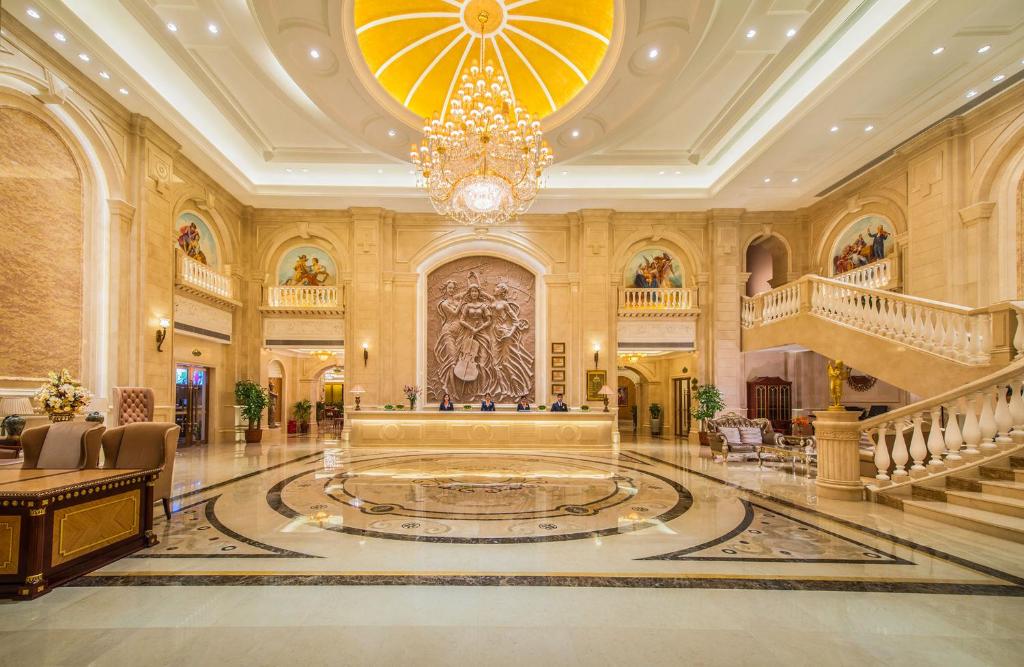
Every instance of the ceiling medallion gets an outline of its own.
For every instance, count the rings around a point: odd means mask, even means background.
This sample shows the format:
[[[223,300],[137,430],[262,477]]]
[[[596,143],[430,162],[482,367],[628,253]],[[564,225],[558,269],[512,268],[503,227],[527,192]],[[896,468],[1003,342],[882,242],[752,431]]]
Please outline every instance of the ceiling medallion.
[[[468,225],[503,223],[528,210],[536,198],[544,168],[552,163],[553,155],[543,138],[539,120],[517,105],[504,77],[490,64],[484,65],[484,36],[489,14],[482,10],[477,17],[480,25],[480,49],[478,62],[463,70],[457,91],[441,114],[425,120],[423,141],[418,147],[414,145],[410,155],[433,206],[438,213]]]

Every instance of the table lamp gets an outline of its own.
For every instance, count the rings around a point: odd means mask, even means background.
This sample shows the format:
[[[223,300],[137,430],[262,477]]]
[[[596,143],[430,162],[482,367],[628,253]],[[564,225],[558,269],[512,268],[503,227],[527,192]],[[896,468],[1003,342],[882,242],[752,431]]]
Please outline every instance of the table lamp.
[[[604,412],[609,412],[609,396],[614,395],[615,392],[605,383],[597,393],[603,397],[604,405]]]
[[[360,412],[361,408],[360,405],[361,395],[365,393],[365,389],[360,385],[355,385],[349,392],[355,397],[355,410]]]

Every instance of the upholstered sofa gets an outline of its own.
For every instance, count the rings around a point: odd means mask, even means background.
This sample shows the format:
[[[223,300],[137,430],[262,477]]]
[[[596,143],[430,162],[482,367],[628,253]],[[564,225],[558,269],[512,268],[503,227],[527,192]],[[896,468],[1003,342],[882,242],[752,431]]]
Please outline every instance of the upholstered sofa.
[[[764,444],[775,445],[776,435],[768,419],[760,418],[749,419],[734,412],[729,412],[707,422],[707,427],[710,448],[716,457],[720,456],[727,461],[731,458],[743,460],[749,459],[758,460],[757,445]]]

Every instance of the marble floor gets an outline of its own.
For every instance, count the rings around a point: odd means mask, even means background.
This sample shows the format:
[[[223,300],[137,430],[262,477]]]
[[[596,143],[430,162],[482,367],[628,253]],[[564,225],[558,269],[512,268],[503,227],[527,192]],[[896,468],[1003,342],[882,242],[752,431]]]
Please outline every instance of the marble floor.
[[[268,664],[522,663],[525,659],[542,664],[850,664],[867,660],[909,660],[925,664],[1019,664],[1024,642],[1024,546],[956,529],[879,505],[821,500],[801,470],[747,463],[718,463],[687,442],[625,438],[619,450],[346,450],[336,440],[270,436],[258,447],[226,442],[182,450],[175,461],[173,518],[156,520],[160,543],[33,601],[0,604],[0,665],[59,664]]]

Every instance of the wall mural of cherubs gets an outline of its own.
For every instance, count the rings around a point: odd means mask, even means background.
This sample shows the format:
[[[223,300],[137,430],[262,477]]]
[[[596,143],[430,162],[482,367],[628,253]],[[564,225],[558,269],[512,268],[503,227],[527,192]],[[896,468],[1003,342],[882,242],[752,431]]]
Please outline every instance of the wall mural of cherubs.
[[[427,376],[428,401],[438,400],[447,392],[455,403],[478,401],[489,392],[496,402],[514,403],[524,394],[532,397],[534,392],[535,278],[527,269],[506,260],[492,257],[469,257],[455,260],[433,271],[428,277]]]

